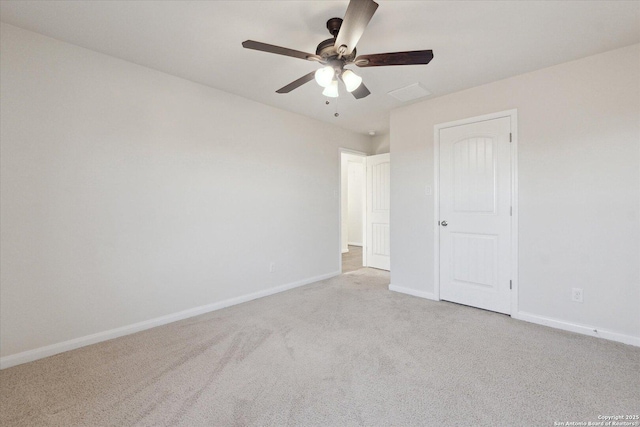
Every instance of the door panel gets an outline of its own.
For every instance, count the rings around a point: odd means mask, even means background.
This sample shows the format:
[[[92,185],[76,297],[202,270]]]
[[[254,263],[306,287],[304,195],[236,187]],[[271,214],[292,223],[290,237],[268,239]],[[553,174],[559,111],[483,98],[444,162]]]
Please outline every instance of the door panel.
[[[497,236],[493,235],[465,234],[466,233],[452,233],[453,256],[452,263],[452,275],[454,281],[472,287],[480,287],[484,289],[496,289],[496,282],[498,265],[497,252]]]
[[[366,266],[387,270],[390,270],[390,232],[389,223],[390,201],[390,154],[381,154],[383,155],[370,156],[366,158],[367,164],[367,203]]]
[[[371,252],[373,255],[390,256],[389,233],[389,224],[372,223],[372,231],[373,239],[372,243]]]
[[[442,299],[504,313],[510,313],[511,307],[510,297],[511,209],[510,118],[506,117],[463,125],[440,130],[440,293]]]
[[[495,177],[496,173],[496,156],[497,152],[494,148],[495,142],[492,138],[482,137],[461,139],[453,144],[453,179],[454,204],[453,208],[455,212],[482,213],[495,213],[496,199]]]

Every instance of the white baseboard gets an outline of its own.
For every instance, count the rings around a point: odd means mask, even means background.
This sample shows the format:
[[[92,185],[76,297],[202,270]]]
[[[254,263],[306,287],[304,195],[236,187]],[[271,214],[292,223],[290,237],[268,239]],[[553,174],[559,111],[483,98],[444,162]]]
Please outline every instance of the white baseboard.
[[[0,358],[0,370],[40,359],[64,352],[127,335],[217,310],[281,292],[340,275],[341,271],[336,271],[267,289],[253,293],[190,309],[125,326],[73,339]]]
[[[546,317],[525,312],[520,311],[512,315],[512,318],[554,328],[609,340],[640,347],[640,337],[633,336],[605,330],[589,326],[576,324],[556,319]],[[433,293],[426,292],[408,288],[397,286],[390,284],[388,290],[437,301]]]
[[[636,337],[615,332],[604,330],[594,327],[576,324],[565,321],[529,313],[520,311],[512,315],[513,318],[545,326],[547,326],[563,330],[605,339],[619,342],[635,346],[640,346],[640,337]]]
[[[437,301],[434,294],[429,292],[420,291],[413,289],[397,286],[391,284],[387,287],[391,291],[402,293],[414,296],[428,299],[432,300]]]
[[[364,245],[361,243],[348,242],[349,247],[350,246],[354,246],[361,247]]]

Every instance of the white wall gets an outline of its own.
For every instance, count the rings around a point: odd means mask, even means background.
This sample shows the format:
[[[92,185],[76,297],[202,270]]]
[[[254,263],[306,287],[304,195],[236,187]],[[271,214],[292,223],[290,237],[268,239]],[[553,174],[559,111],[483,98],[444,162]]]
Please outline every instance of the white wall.
[[[348,169],[347,154],[343,153],[341,155],[341,171],[340,175],[341,183],[341,213],[340,211],[341,219],[341,252],[344,253],[348,252]]]
[[[541,321],[544,316],[556,326],[565,321],[570,329],[576,325],[607,332],[607,337],[640,343],[640,219],[640,45],[634,45],[397,109],[391,114],[392,188],[392,212],[391,219],[393,258],[392,284],[428,293],[434,290],[434,227],[433,196],[425,196],[424,187],[434,183],[433,146],[435,124],[516,108],[518,112],[519,142],[519,306],[522,315],[531,314],[530,320]],[[570,297],[571,287],[584,288],[584,304],[574,303]]]
[[[275,287],[338,272],[339,146],[367,152],[370,138],[143,67],[3,24],[1,31],[1,184],[0,353],[3,357]],[[276,272],[269,273],[269,263],[276,263]]]
[[[352,236],[355,231],[350,229],[358,226],[354,219],[354,213],[350,211],[350,207],[357,209],[357,206],[351,206],[355,202],[349,198],[354,189],[352,185],[350,189],[349,181],[350,173],[350,164],[359,163],[363,163],[363,157],[345,152],[341,157],[341,219],[342,223],[341,234],[341,245],[342,253],[348,252],[348,246]],[[362,233],[360,233],[360,241],[362,241]],[[368,148],[371,149],[370,142]]]
[[[364,157],[356,157],[356,161],[348,160],[348,245],[362,246],[363,242],[363,228],[365,187],[364,174]]]

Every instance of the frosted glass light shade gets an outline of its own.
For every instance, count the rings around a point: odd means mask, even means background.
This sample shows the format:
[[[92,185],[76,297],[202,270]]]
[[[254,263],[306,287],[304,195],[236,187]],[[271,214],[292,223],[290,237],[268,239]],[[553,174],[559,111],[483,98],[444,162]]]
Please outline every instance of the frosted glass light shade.
[[[324,95],[328,97],[337,97],[339,96],[338,87],[338,81],[336,80],[332,80],[330,84],[324,89],[323,94]]]
[[[345,70],[342,74],[342,78],[348,92],[352,92],[359,87],[362,82],[362,78],[354,73],[353,71],[349,70]]]
[[[334,77],[335,73],[333,67],[327,66],[317,70],[315,73],[315,79],[318,84],[322,87],[326,87],[330,85]]]

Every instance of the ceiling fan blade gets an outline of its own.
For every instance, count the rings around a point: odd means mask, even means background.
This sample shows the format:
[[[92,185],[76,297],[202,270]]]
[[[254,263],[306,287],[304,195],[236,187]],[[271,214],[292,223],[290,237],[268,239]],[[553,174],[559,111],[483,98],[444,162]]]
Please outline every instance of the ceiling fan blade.
[[[433,58],[433,54],[432,50],[423,50],[419,51],[415,51],[399,52],[378,54],[364,55],[358,56],[354,61],[355,64],[360,67],[382,66],[399,65],[405,65],[428,64]]]
[[[281,94],[288,93],[297,88],[310,81],[314,79],[315,75],[315,71],[314,71],[298,79],[279,89],[276,92]]]
[[[282,47],[264,43],[251,40],[248,40],[241,43],[244,48],[256,50],[271,53],[292,57],[308,60],[317,61],[321,62],[322,58],[317,55],[304,52]]]
[[[338,34],[336,38],[335,46],[338,50],[342,45],[346,46],[346,50],[342,55],[347,55],[351,54],[365,30],[368,24],[379,5],[372,0],[351,0],[349,4]]]
[[[370,92],[366,86],[362,82],[359,87],[350,93],[357,99],[360,99],[365,97],[369,95],[371,93]]]

